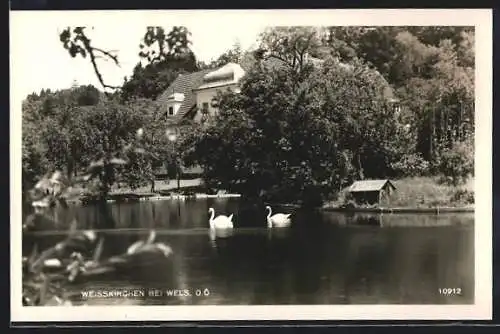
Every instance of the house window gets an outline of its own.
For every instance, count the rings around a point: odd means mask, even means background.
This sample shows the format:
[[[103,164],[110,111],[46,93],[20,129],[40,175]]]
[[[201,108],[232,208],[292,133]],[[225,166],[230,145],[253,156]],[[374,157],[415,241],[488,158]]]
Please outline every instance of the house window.
[[[202,105],[202,112],[204,113],[208,113],[209,104],[206,102],[205,101]]]
[[[209,115],[208,108],[208,103],[202,103],[201,110],[201,123],[206,123],[204,122],[208,121],[208,113]]]
[[[169,115],[174,115],[174,111],[173,107],[169,107],[168,112]]]

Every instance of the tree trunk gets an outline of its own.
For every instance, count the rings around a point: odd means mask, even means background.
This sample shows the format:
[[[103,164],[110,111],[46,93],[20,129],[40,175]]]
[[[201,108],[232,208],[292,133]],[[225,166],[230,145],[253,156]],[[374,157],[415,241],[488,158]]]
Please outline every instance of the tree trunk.
[[[104,202],[107,198],[110,191],[109,181],[109,177],[106,166],[103,171],[99,176],[100,180],[100,194],[99,192],[100,201]]]
[[[150,192],[153,193],[155,192],[155,178],[153,164],[151,161],[151,178],[150,183],[151,181],[151,187]]]
[[[75,169],[72,163],[68,168],[67,172],[67,176],[68,180],[72,180],[73,176],[75,173]]]
[[[358,152],[356,155],[357,157],[357,162],[358,176],[360,180],[363,180],[364,178],[364,172],[361,161],[361,153]]]
[[[431,136],[429,144],[429,155],[430,159],[432,159],[434,158],[433,153],[434,155],[434,149],[435,131],[435,111],[433,108],[432,113],[432,117],[430,117],[431,132]]]
[[[463,140],[462,126],[463,114],[463,106],[461,102],[460,103],[459,115],[458,124],[458,140]]]

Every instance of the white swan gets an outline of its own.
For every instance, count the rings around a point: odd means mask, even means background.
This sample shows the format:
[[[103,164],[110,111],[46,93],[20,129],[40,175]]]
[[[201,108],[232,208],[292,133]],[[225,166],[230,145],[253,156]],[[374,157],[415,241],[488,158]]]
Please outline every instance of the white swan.
[[[128,247],[127,252],[128,255],[135,253],[140,249],[147,245],[151,245],[154,241],[156,237],[156,234],[154,230],[152,230],[147,240],[146,241],[142,240],[140,240],[134,243],[130,246]]]
[[[277,227],[283,227],[287,226],[291,224],[291,220],[290,218],[291,214],[285,214],[279,213],[272,215],[272,210],[270,206],[266,206],[266,210],[270,211],[269,212],[267,218],[267,222],[268,228]]]
[[[209,208],[209,213],[211,213],[211,216],[209,220],[210,228],[213,229],[218,229],[229,228],[233,228],[233,221],[232,223],[233,214],[232,214],[228,216],[220,215],[215,218],[214,219],[215,212],[213,208]]]
[[[144,245],[135,252],[135,254],[148,253],[152,254],[154,253],[158,253],[156,254],[161,255],[166,258],[172,254],[173,254],[173,250],[168,246],[160,242],[156,242],[158,243],[148,244]]]
[[[131,245],[127,250],[127,255],[134,255],[144,253],[158,253],[166,257],[167,257],[173,253],[173,251],[170,246],[164,244],[160,242],[154,242],[156,237],[156,233],[153,229],[146,241],[138,241]]]

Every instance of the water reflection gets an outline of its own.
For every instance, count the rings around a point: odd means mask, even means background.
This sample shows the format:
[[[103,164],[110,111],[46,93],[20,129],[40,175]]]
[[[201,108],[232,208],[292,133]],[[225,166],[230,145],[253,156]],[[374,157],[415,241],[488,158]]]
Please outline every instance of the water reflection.
[[[231,237],[234,233],[234,229],[210,229],[209,231],[209,235],[211,243],[212,243],[213,247],[216,247],[216,243],[217,239],[222,239]]]
[[[277,241],[281,239],[286,239],[290,236],[291,232],[290,228],[272,228],[268,230],[267,235],[269,241]]]
[[[72,291],[77,295],[86,289],[126,287],[182,291],[175,295],[147,296],[143,298],[121,299],[123,303],[154,304],[396,304],[426,304],[473,303],[474,289],[474,243],[473,214],[439,215],[388,215],[358,214],[348,215],[316,211],[295,210],[291,227],[267,229],[264,206],[240,205],[237,200],[208,199],[204,200],[168,201],[112,204],[104,212],[94,207],[75,207],[63,213],[59,212],[57,225],[44,225],[44,229],[54,231],[26,236],[25,243],[38,242],[43,250],[64,237],[55,233],[76,217],[82,228],[100,228],[105,239],[103,258],[123,253],[132,243],[146,238],[150,228],[155,228],[158,241],[168,245],[175,251],[169,258],[137,262],[131,270],[124,271],[75,286]],[[208,228],[208,207],[222,214],[234,214],[235,229],[213,231]],[[439,287],[461,287],[461,296],[443,296],[438,293]],[[114,228],[103,230],[109,215]],[[87,303],[112,303],[111,300],[95,300]],[[209,294],[197,296],[195,292],[208,289]],[[274,207],[281,212],[291,212],[290,208]]]

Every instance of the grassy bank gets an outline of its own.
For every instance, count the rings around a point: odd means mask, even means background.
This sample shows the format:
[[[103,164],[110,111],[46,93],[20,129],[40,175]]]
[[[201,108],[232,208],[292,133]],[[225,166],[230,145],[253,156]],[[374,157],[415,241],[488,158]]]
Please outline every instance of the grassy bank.
[[[451,212],[462,209],[472,209],[474,206],[474,180],[471,179],[463,185],[457,187],[441,183],[437,178],[431,177],[411,177],[395,180],[391,180],[396,187],[396,191],[379,207],[391,209],[398,209],[402,212],[410,211],[414,210],[419,211],[431,211],[438,208],[444,211],[448,210]],[[151,192],[151,186],[147,185],[139,188],[133,189],[126,187],[114,187],[110,193],[110,199],[151,197],[158,196],[206,194],[206,190],[201,179],[184,179],[180,181],[180,189],[177,189],[177,180],[161,181],[155,181],[155,192]],[[349,203],[347,196],[347,187],[338,196],[336,200],[328,201],[324,204],[323,208],[335,210],[342,207]],[[356,209],[369,210],[376,209],[378,206],[363,206]]]
[[[385,203],[380,206],[392,208],[409,208],[414,209],[437,208],[474,208],[474,179],[470,179],[463,185],[457,187],[440,183],[437,177],[410,177],[397,180],[391,180],[397,189]],[[325,203],[325,208],[335,208],[343,206],[347,203],[347,188],[341,192],[336,200]]]

